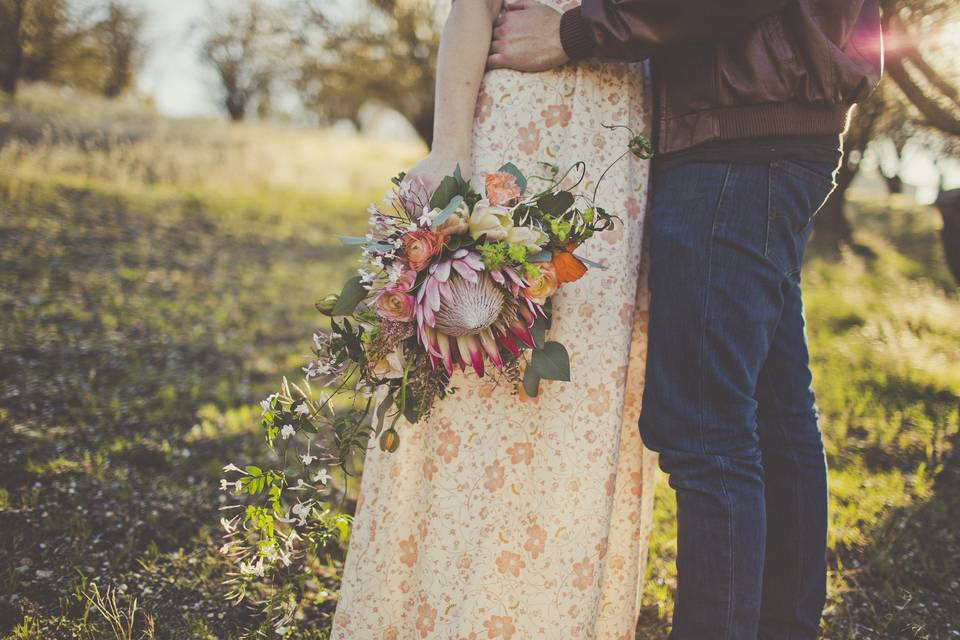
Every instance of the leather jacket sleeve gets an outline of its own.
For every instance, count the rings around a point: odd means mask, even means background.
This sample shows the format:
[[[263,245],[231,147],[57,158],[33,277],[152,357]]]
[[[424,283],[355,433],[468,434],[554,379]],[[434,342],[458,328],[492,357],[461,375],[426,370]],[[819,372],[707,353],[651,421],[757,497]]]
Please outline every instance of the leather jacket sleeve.
[[[648,57],[669,46],[721,40],[748,26],[760,18],[781,9],[786,0],[583,0],[581,5],[565,12],[561,19],[560,34],[562,46],[569,57],[574,60],[589,57],[602,57],[627,61],[638,61]]]

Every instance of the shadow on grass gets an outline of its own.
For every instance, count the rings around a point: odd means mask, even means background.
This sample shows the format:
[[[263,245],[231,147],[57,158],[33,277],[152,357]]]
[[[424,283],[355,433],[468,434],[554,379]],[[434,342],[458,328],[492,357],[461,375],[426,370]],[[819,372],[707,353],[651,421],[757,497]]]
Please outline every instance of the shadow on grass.
[[[871,535],[872,544],[858,552],[841,552],[836,560],[848,588],[831,612],[825,637],[833,639],[909,639],[936,640],[960,637],[960,533],[956,525],[960,520],[960,454],[960,436],[953,436],[952,444],[953,453],[946,461],[934,484],[932,495],[926,500],[911,506],[893,510]]]

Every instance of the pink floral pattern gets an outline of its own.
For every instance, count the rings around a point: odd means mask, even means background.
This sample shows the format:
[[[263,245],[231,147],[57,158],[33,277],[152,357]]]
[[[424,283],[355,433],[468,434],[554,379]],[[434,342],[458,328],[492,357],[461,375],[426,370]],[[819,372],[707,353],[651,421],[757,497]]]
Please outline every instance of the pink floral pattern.
[[[400,423],[401,445],[395,453],[383,454],[371,439],[332,635],[335,640],[380,640],[384,638],[621,640],[633,639],[650,526],[655,460],[642,446],[637,429],[645,363],[648,293],[641,259],[648,164],[630,156],[609,171],[599,189],[598,204],[622,217],[622,224],[582,247],[585,257],[604,263],[607,270],[592,269],[582,280],[564,285],[553,299],[555,319],[548,337],[564,342],[570,353],[572,382],[543,382],[538,398],[471,373],[455,373],[456,396],[439,402],[430,418],[416,425]],[[529,176],[546,175],[539,162],[557,163],[563,170],[576,161],[587,162],[587,174],[578,189],[591,194],[602,170],[625,150],[629,134],[623,130],[606,131],[601,124],[627,124],[639,131],[649,129],[643,71],[639,64],[584,61],[535,75],[497,69],[484,75],[474,121],[473,182],[482,188],[484,174],[513,161]],[[541,0],[560,11],[576,4],[568,0]]]

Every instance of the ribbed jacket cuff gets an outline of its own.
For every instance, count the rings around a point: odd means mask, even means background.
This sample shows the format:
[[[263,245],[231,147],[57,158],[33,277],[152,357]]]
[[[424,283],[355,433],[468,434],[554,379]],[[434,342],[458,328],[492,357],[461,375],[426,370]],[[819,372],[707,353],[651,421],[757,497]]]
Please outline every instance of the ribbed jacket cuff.
[[[595,49],[595,44],[590,37],[585,26],[580,7],[575,7],[561,14],[560,29],[560,38],[562,47],[567,56],[572,60],[580,60],[591,56]]]

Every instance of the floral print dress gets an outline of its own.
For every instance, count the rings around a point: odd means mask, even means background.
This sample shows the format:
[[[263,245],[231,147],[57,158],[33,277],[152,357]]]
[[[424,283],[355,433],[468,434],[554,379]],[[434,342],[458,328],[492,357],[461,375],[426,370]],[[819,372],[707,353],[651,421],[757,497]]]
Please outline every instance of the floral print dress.
[[[553,298],[554,324],[546,336],[568,347],[572,382],[543,381],[535,399],[506,382],[495,384],[469,370],[453,374],[457,394],[436,404],[429,418],[415,425],[399,422],[400,446],[395,453],[383,453],[371,438],[331,637],[340,640],[633,639],[651,521],[655,460],[643,447],[637,429],[645,361],[648,293],[641,261],[648,164],[628,154],[609,171],[600,185],[596,203],[622,219],[613,229],[597,235],[577,252],[608,267],[591,269],[581,280],[563,285]],[[513,161],[527,176],[548,175],[540,162],[559,164],[561,171],[581,159],[588,165],[580,190],[592,194],[600,173],[627,149],[628,131],[603,129],[602,124],[627,124],[639,133],[647,128],[648,112],[642,67],[636,64],[590,60],[535,74],[496,69],[485,74],[478,96],[473,136],[474,182],[482,186],[483,175]],[[559,11],[576,3],[544,0]]]

